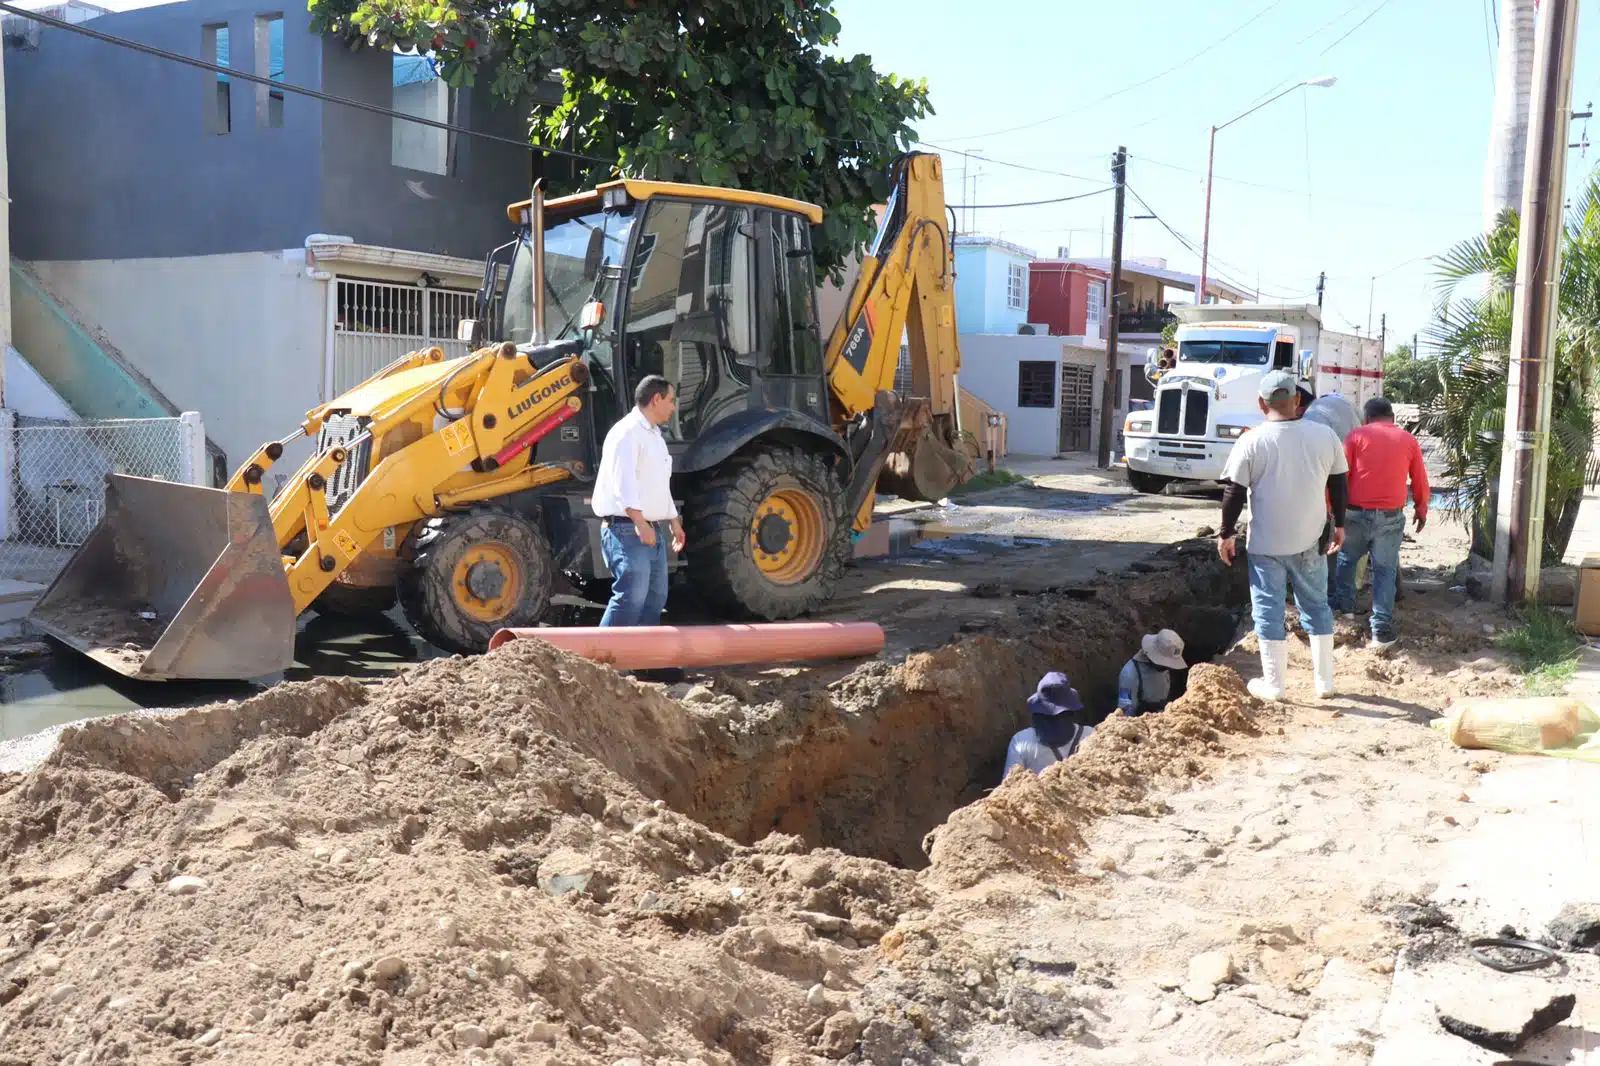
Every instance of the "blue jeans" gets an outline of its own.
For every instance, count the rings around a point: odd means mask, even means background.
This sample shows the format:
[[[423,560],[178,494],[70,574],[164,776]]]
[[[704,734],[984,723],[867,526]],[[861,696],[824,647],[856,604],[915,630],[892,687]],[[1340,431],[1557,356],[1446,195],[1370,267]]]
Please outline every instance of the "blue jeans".
[[[1361,558],[1370,554],[1372,582],[1372,612],[1370,622],[1372,636],[1381,640],[1391,640],[1394,636],[1393,620],[1400,551],[1405,529],[1405,510],[1373,511],[1348,510],[1346,521],[1346,540],[1339,554],[1334,605],[1339,611],[1354,611],[1356,601],[1355,576]]]
[[[601,536],[603,558],[613,577],[612,595],[600,623],[601,627],[658,625],[667,600],[670,528],[667,522],[654,523],[656,542],[655,547],[645,546],[631,522],[614,522],[603,525]]]
[[[1247,552],[1247,566],[1255,632],[1260,640],[1286,640],[1285,610],[1288,587],[1292,586],[1303,627],[1311,635],[1333,635],[1333,614],[1327,599],[1327,557],[1314,545],[1298,555],[1270,556]]]

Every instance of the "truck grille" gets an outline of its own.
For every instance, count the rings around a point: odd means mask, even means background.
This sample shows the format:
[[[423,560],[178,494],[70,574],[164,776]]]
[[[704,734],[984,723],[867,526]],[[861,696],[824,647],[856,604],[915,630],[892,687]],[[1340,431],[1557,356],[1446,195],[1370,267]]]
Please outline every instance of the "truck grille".
[[[1180,421],[1180,407],[1184,393],[1182,389],[1172,389],[1160,393],[1158,404],[1157,434],[1172,435],[1178,432]]]
[[[1209,395],[1206,391],[1191,390],[1186,393],[1183,430],[1184,436],[1202,436],[1206,434],[1209,410]]]
[[[1209,393],[1203,390],[1189,389],[1170,389],[1159,394],[1157,416],[1157,433],[1166,436],[1180,435],[1189,436],[1204,437],[1207,431],[1209,412]]]
[[[344,446],[347,452],[346,461],[337,468],[325,487],[326,502],[330,515],[337,514],[367,475],[371,460],[372,438],[366,429],[365,420],[352,415],[333,415],[325,419],[318,437],[317,450],[319,455],[334,446]]]

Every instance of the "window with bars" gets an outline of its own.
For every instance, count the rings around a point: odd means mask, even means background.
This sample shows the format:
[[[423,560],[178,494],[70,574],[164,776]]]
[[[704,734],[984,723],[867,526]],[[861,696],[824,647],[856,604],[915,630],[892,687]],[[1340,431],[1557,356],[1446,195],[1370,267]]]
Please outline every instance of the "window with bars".
[[[1022,408],[1055,408],[1055,384],[1057,363],[1050,361],[1019,361],[1018,366],[1018,394],[1017,407]]]
[[[1008,263],[1007,302],[1008,308],[1015,310],[1022,310],[1026,309],[1027,268],[1025,264],[1019,263]]]
[[[1092,282],[1088,284],[1086,303],[1086,332],[1098,335],[1102,324],[1105,298],[1105,282]]]

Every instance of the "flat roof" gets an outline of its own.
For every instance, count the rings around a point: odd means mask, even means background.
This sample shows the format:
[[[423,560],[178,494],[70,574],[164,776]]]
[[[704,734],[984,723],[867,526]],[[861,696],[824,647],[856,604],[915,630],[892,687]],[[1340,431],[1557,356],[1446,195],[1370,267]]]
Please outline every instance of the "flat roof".
[[[644,201],[659,196],[722,201],[766,208],[803,215],[813,224],[821,224],[824,210],[818,205],[782,196],[730,188],[634,179],[620,179],[601,185],[596,189],[545,201],[545,210],[558,210],[582,205],[587,201],[599,199],[606,190],[620,187],[626,189],[630,199]],[[513,222],[520,222],[522,212],[530,207],[531,200],[524,200],[507,206],[507,218]]]

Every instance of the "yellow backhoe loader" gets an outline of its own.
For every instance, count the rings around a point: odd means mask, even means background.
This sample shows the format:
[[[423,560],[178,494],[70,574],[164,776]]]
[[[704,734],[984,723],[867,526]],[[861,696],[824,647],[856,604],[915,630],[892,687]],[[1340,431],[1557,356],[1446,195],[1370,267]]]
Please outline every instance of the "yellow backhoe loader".
[[[624,179],[578,195],[510,205],[516,238],[487,257],[477,319],[461,323],[473,354],[449,360],[438,347],[409,354],[350,391],[309,412],[296,434],[261,447],[221,490],[111,474],[102,521],[31,612],[32,625],[122,674],[142,679],[262,677],[291,666],[297,615],[308,609],[345,613],[388,610],[397,598],[409,622],[430,642],[449,651],[479,652],[499,627],[537,625],[563,581],[578,589],[607,578],[588,492],[606,429],[629,408],[634,385],[646,374],[664,374],[678,389],[678,414],[666,427],[688,538],[683,559],[692,587],[730,618],[784,619],[808,612],[829,599],[850,553],[850,534],[868,528],[876,491],[935,501],[972,474],[976,451],[957,425],[957,344],[952,253],[938,156],[911,153],[895,163],[893,193],[840,320],[824,346],[817,321],[810,229],[823,218],[820,207],[770,194]],[[262,489],[267,471],[302,434],[316,442],[315,452],[269,502]],[[903,335],[908,338],[913,381],[908,400],[892,391]]]

